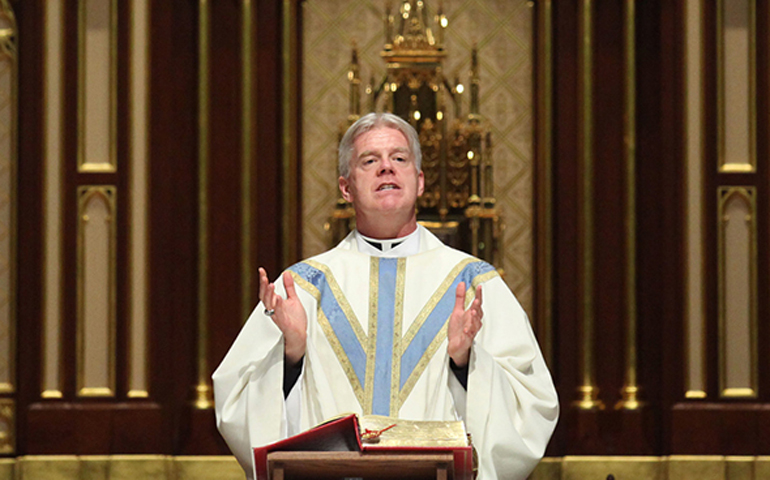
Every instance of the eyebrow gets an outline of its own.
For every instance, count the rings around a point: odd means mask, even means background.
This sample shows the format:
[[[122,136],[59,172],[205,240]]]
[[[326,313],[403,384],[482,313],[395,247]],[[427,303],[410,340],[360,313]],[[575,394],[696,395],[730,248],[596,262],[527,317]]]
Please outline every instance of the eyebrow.
[[[389,154],[400,153],[410,155],[410,150],[405,147],[397,147],[392,150]],[[371,155],[377,155],[378,152],[374,150],[366,150],[357,156],[358,159]]]

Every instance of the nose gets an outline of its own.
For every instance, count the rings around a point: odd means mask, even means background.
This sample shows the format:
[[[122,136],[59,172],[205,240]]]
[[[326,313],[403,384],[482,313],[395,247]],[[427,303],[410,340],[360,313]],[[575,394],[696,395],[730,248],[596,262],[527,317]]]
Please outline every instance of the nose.
[[[390,158],[386,156],[382,159],[378,173],[380,175],[382,175],[386,173],[393,173],[393,163]]]

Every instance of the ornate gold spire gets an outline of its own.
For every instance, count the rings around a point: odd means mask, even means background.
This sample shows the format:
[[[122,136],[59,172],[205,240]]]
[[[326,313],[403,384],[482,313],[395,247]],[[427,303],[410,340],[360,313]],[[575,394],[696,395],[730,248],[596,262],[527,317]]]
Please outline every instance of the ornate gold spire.
[[[425,178],[424,193],[418,200],[418,221],[438,234],[449,244],[495,264],[501,271],[500,240],[502,225],[493,190],[492,141],[480,113],[480,67],[477,47],[473,45],[467,92],[468,115],[462,114],[463,94],[466,89],[455,76],[454,83],[445,77],[442,63],[446,55],[443,47],[444,31],[448,25],[441,0],[434,15],[429,20],[427,0],[387,0],[384,14],[385,44],[381,54],[387,65],[387,71],[377,84],[372,76],[366,88],[366,108],[370,111],[388,111],[400,116],[412,124],[418,132],[422,153],[422,170]],[[361,74],[357,50],[354,45],[348,77],[350,88],[349,126],[362,114]],[[327,228],[332,232],[332,244],[337,243],[354,227],[355,213],[351,205],[340,198]]]
[[[442,45],[437,43],[428,21],[428,16],[424,0],[403,0],[398,11],[398,28],[394,29],[395,18],[391,13],[390,1],[386,9],[386,15],[387,35],[385,47],[381,55],[389,65],[403,63],[428,63],[433,64],[440,63],[445,56]],[[443,30],[445,23],[439,19],[444,15],[440,13],[434,18],[436,27],[440,33],[439,37],[443,39]]]

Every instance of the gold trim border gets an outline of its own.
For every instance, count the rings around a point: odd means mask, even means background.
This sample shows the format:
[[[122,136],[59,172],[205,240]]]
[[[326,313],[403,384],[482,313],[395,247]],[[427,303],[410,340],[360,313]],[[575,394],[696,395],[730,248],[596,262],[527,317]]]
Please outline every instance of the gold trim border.
[[[85,66],[86,62],[85,47],[86,5],[87,0],[78,0],[78,109],[77,113],[78,131],[77,143],[78,147],[77,160],[79,173],[113,173],[117,171],[117,113],[118,59],[118,9],[117,0],[109,0],[110,4],[110,74],[110,102],[109,109],[110,125],[109,152],[110,157],[107,162],[97,163],[89,163],[85,161],[85,119],[86,115],[85,106],[86,87],[85,82]]]
[[[615,478],[642,478],[650,480],[680,480],[696,478],[703,480],[756,480],[767,478],[770,471],[770,456],[699,456],[675,455],[658,457],[648,456],[581,456],[547,457],[540,462],[530,477],[533,480],[582,480],[606,478],[611,472]],[[87,472],[110,472],[111,478],[135,478],[140,471],[147,480],[173,480],[179,478],[210,478],[213,470],[220,480],[243,480],[243,471],[233,456],[112,455],[32,455],[0,460],[0,480],[11,480],[14,476],[14,471],[23,478],[36,478],[45,476],[47,480],[67,480],[93,478]],[[11,477],[3,477],[4,472]]]
[[[626,219],[625,224],[626,236],[626,334],[625,384],[621,391],[621,400],[615,405],[615,409],[636,410],[642,406],[638,396],[639,388],[637,381],[637,351],[636,262],[637,256],[636,235],[636,98],[635,13],[636,9],[635,0],[625,0],[625,20],[624,24],[625,44],[625,84],[624,153],[626,168]]]
[[[579,61],[579,105],[580,111],[579,140],[579,154],[582,167],[581,204],[582,230],[581,234],[582,258],[583,309],[582,313],[583,341],[581,347],[581,372],[583,383],[577,390],[580,397],[572,403],[580,410],[603,410],[605,405],[598,398],[598,389],[594,384],[594,364],[593,359],[594,337],[594,306],[592,297],[594,280],[593,264],[594,246],[593,230],[594,226],[593,211],[593,117],[592,72],[593,60],[592,51],[593,35],[592,0],[580,0],[580,6],[578,63]]]
[[[116,280],[117,212],[117,187],[113,185],[87,185],[78,187],[77,192],[78,201],[77,258],[77,332],[76,336],[77,374],[77,396],[82,397],[111,397],[115,396],[116,372],[116,360],[117,324],[116,297],[117,293]],[[97,387],[85,387],[85,380],[85,292],[85,270],[84,266],[85,246],[84,229],[83,225],[85,208],[92,199],[100,196],[105,200],[108,207],[110,216],[109,249],[109,283],[108,287],[109,303],[108,321],[109,325],[108,366],[108,385]]]
[[[315,286],[295,272],[290,270],[291,275],[298,286],[312,295],[318,304],[318,321],[331,347],[338,359],[361,406],[362,411],[366,412],[366,404],[371,408],[371,397],[367,401],[366,390],[366,383],[369,377],[369,371],[366,372],[365,383],[362,387],[351,363],[332,327],[328,319],[320,308],[321,293]],[[358,319],[330,270],[327,266],[308,259],[305,263],[323,272],[330,290],[344,314],[355,334],[359,343],[369,359],[374,358],[368,340]]]
[[[326,279],[329,287],[349,322],[361,346],[367,345],[367,334],[352,308],[333,274],[328,266],[319,262],[312,260],[307,260],[302,262],[322,272]],[[292,271],[292,276],[296,279],[300,280],[311,289],[310,291],[319,292],[314,286]],[[315,298],[320,301],[320,292]]]
[[[391,386],[390,415],[397,417],[401,406],[400,399],[400,380],[402,351],[402,338],[404,314],[404,302],[406,278],[406,265],[407,261],[405,257],[400,257],[397,262],[396,288],[394,309],[393,342],[393,350],[391,374]]]
[[[700,112],[698,128],[701,152],[706,151],[704,131],[704,125],[703,106],[704,102],[703,75],[699,67],[694,73],[690,68],[689,61],[691,53],[688,46],[684,50],[685,59],[684,64],[684,75],[682,79],[682,89],[686,111],[684,118],[683,134],[685,139],[685,152],[684,157],[688,165],[685,169],[689,172],[689,166],[691,151],[689,147],[690,129],[690,105],[688,97],[694,94],[699,98],[700,106]],[[692,314],[689,305],[689,298],[694,295],[698,296],[701,312],[706,312],[706,305],[705,283],[701,281],[700,289],[696,292],[691,291],[689,280],[690,276],[689,257],[685,255],[685,272],[686,300],[684,304],[685,314],[685,341],[684,345],[685,355],[684,367],[685,399],[703,399],[708,397],[706,391],[692,388],[690,372],[692,366],[690,337],[692,336],[691,319]],[[704,28],[704,20],[702,15],[694,16],[690,10],[693,4],[698,4],[698,13],[702,12],[702,0],[687,0],[684,4],[684,11],[682,29],[689,34],[689,22],[697,22],[699,43],[698,48],[698,64],[702,67],[704,60],[703,38]],[[700,383],[705,390],[708,382],[707,375],[706,335],[702,335],[699,342],[701,371]],[[704,177],[703,158],[698,158],[698,176],[701,181],[699,196],[700,200],[698,205],[705,205],[705,191],[702,187],[702,182]],[[693,93],[687,86],[691,75],[699,75],[699,90]],[[691,248],[693,240],[689,232],[689,227],[685,227],[684,232],[684,243],[687,249]],[[690,215],[689,193],[687,193],[688,201],[683,204],[682,218],[687,219]],[[704,231],[704,215],[702,207],[698,206],[698,221],[700,225],[700,232]],[[690,174],[686,173],[684,181],[685,192],[689,192],[691,184]],[[706,328],[706,319],[702,316],[699,321],[702,333]],[[701,246],[700,261],[702,265],[706,264],[705,252]],[[689,37],[685,37],[685,43],[689,42]],[[699,237],[698,244],[703,240]]]
[[[578,480],[604,478],[611,474],[615,478],[642,478],[652,480],[683,480],[697,478],[703,480],[757,480],[767,478],[770,473],[770,457],[766,456],[683,455],[659,456],[579,456],[547,457],[542,460],[530,477],[533,480],[559,480],[563,479]]]
[[[209,104],[210,84],[208,75],[209,71],[210,25],[210,6],[208,0],[199,0],[199,10],[198,33],[199,38],[198,103],[199,109],[198,128],[198,183],[199,187],[198,198],[198,312],[197,367],[198,377],[193,405],[197,410],[205,410],[214,408],[213,392],[210,382],[208,367],[208,267],[209,263],[208,250],[208,181],[209,147]]]
[[[716,31],[717,39],[716,43],[717,55],[717,107],[718,137],[717,141],[718,157],[718,173],[756,173],[757,163],[757,145],[756,126],[757,122],[756,95],[756,44],[757,40],[756,19],[756,5],[755,0],[746,0],[749,8],[749,103],[749,163],[725,163],[726,151],[725,142],[726,138],[725,131],[725,76],[724,14],[725,0],[717,0],[716,13]]]
[[[367,356],[365,379],[365,403],[363,406],[363,412],[367,415],[372,413],[376,356],[379,297],[379,272],[380,258],[372,256],[370,260],[369,289],[369,314],[367,334],[368,338],[365,349]]]
[[[58,28],[57,48],[58,52],[57,66],[63,66],[63,37],[66,29],[63,6],[58,2],[46,2],[44,13],[43,43],[46,47],[43,58],[43,95],[44,105],[50,106],[43,111],[44,136],[43,141],[43,163],[45,174],[42,182],[46,187],[43,197],[43,209],[42,213],[44,230],[42,234],[43,256],[42,278],[44,279],[41,303],[45,318],[41,326],[41,359],[40,397],[44,399],[63,398],[63,365],[61,348],[55,361],[58,366],[57,378],[49,379],[47,366],[49,362],[48,348],[49,342],[61,343],[62,319],[62,286],[61,271],[57,270],[56,281],[59,301],[56,306],[57,313],[53,316],[47,307],[51,292],[48,287],[51,265],[56,265],[58,269],[62,263],[63,249],[61,235],[63,231],[63,217],[60,213],[64,203],[63,194],[63,161],[61,153],[63,149],[63,139],[60,131],[56,133],[58,140],[57,165],[51,165],[51,153],[48,147],[49,129],[51,120],[50,107],[52,101],[49,97],[49,81],[53,76],[58,84],[58,114],[57,123],[61,130],[64,121],[63,102],[64,68],[49,74],[49,65],[54,57],[48,46],[50,31]],[[50,223],[56,223],[59,235],[53,240],[58,240],[56,248],[58,258],[51,258],[48,252]],[[58,198],[56,204],[60,215],[52,215],[49,204],[52,193],[49,187],[49,179],[56,174],[58,181],[55,189]],[[58,336],[54,340],[48,337],[48,322],[56,323]],[[58,27],[52,27],[52,20],[58,20]],[[58,389],[45,388],[53,383]]]
[[[148,0],[132,0],[130,11],[130,36],[131,40],[130,49],[130,95],[133,103],[135,99],[135,82],[136,76],[133,70],[134,65],[133,61],[134,51],[136,45],[135,36],[137,32],[137,3],[142,2],[144,9],[145,28],[143,78],[145,89],[145,97],[141,100],[144,104],[145,114],[143,120],[144,137],[145,165],[144,175],[139,179],[148,201],[147,188],[150,183],[149,160],[150,90],[150,70],[151,36],[149,31],[151,23],[151,9]],[[145,329],[144,336],[144,343],[149,345],[149,317],[148,313],[151,276],[150,260],[147,250],[149,245],[148,240],[149,223],[148,216],[149,205],[145,203],[145,211],[140,213],[135,210],[133,205],[128,209],[130,230],[130,245],[135,239],[133,235],[137,222],[141,221],[144,234],[141,240],[145,256],[142,268],[146,274],[139,294],[143,297],[145,315],[143,319]],[[135,367],[133,356],[133,335],[129,334],[128,339],[128,374],[127,378],[128,398],[149,398],[150,360],[146,349],[142,365],[144,380],[144,389],[133,389],[133,374]],[[132,160],[130,167],[132,172],[129,176],[129,186],[132,198],[136,195],[135,179],[133,172],[136,168],[133,140],[128,147],[129,156]],[[130,331],[136,328],[134,314],[134,300],[127,302],[129,315]],[[131,139],[135,138],[133,117],[136,110],[131,106],[129,115],[131,119],[129,123]],[[129,277],[131,284],[132,297],[135,293],[134,286],[137,281],[134,275],[134,265],[131,265]],[[135,262],[133,244],[129,250],[132,263]]]
[[[717,208],[718,234],[718,301],[719,349],[719,375],[720,397],[725,398],[757,398],[759,382],[758,349],[758,303],[757,266],[758,262],[757,247],[757,222],[756,187],[750,186],[723,186],[718,188]],[[750,223],[750,272],[749,326],[751,339],[750,347],[751,362],[750,369],[751,385],[744,387],[726,387],[727,367],[726,360],[727,354],[724,340],[726,336],[727,322],[725,309],[726,305],[725,277],[726,273],[726,247],[724,223],[724,208],[728,201],[735,196],[742,198],[747,204],[750,210],[749,216],[745,220]]]

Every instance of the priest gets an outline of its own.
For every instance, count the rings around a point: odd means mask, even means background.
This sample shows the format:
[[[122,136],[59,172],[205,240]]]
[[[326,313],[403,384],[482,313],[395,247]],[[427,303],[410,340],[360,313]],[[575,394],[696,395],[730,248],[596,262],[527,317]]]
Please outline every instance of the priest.
[[[260,269],[260,301],[213,377],[218,428],[250,479],[253,475],[252,448],[277,441],[310,428],[330,418],[346,413],[385,415],[416,420],[463,420],[478,453],[480,479],[524,479],[534,469],[544,452],[558,418],[558,402],[553,383],[525,312],[492,265],[445,245],[416,221],[416,202],[424,187],[418,134],[407,122],[389,113],[370,113],[352,124],[339,145],[339,189],[356,211],[356,229],[333,249],[292,266],[271,284],[264,269]]]

